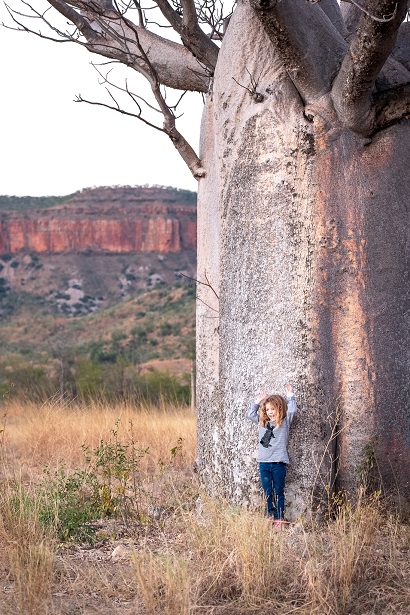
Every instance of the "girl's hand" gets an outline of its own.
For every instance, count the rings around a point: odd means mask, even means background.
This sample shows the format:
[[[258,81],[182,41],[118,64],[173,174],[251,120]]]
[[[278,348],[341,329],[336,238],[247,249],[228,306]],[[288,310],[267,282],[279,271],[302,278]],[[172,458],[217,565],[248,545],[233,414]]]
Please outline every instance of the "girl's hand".
[[[266,392],[262,391],[257,396],[256,400],[255,400],[257,404],[260,404],[262,400],[263,400],[268,397],[268,394]]]
[[[294,393],[292,386],[290,384],[286,384],[285,386],[285,390],[287,394],[287,395],[291,396],[295,394]]]

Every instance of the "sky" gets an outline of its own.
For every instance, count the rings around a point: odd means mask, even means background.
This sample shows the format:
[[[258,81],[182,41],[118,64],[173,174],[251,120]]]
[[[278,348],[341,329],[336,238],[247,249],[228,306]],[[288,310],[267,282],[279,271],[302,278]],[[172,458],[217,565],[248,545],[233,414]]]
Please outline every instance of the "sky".
[[[155,184],[196,190],[197,184],[167,136],[146,126],[137,119],[124,116],[105,108],[74,102],[75,96],[79,94],[92,101],[104,101],[112,104],[103,86],[98,84],[99,76],[90,61],[99,62],[98,58],[76,44],[47,41],[32,34],[12,31],[0,26],[0,136],[0,194],[24,196],[66,195],[86,187],[98,186]],[[176,125],[198,153],[199,130],[203,98],[198,94],[189,94],[184,99],[183,116]],[[130,70],[134,91],[143,92],[146,87],[142,77]],[[0,0],[0,23],[12,23]],[[123,86],[126,70],[116,66],[117,83]],[[19,0],[9,0],[14,7],[19,7]]]

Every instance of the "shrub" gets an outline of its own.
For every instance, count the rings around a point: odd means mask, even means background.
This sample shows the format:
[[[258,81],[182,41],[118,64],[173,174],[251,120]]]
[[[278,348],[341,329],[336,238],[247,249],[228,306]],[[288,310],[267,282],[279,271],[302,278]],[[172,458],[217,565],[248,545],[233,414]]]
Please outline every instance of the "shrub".
[[[162,372],[155,370],[139,377],[138,384],[145,400],[158,404],[162,400],[166,402],[184,403],[188,404],[190,397],[190,386],[186,383],[181,383],[172,375],[166,372]]]
[[[100,363],[87,359],[82,359],[76,364],[74,378],[76,387],[80,398],[87,400],[100,397],[104,382],[104,370]]]
[[[95,529],[91,522],[107,516],[120,517],[126,524],[132,519],[140,520],[138,505],[136,499],[141,488],[139,465],[141,459],[148,453],[148,449],[138,448],[133,439],[125,443],[118,439],[118,420],[115,428],[111,432],[111,436],[107,441],[101,440],[98,446],[92,450],[83,445],[84,458],[87,465],[85,469],[77,469],[70,472],[64,466],[52,472],[47,467],[40,490],[41,496],[40,521],[48,528],[53,528],[60,540],[93,542],[95,538]]]
[[[8,381],[10,389],[13,395],[19,395],[34,400],[40,401],[54,395],[54,384],[47,375],[43,367],[28,365],[18,365],[13,367],[13,371],[8,374]]]
[[[169,322],[165,322],[160,325],[160,334],[163,336],[168,336],[172,334],[173,332],[173,326]]]

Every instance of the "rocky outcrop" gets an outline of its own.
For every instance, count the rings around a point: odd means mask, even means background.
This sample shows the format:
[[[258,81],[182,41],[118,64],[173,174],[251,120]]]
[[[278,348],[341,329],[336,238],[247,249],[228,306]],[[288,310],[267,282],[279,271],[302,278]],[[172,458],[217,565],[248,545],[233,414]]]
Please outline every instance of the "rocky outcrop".
[[[3,211],[0,215],[0,254],[14,254],[21,251],[27,251],[35,253],[57,253],[91,251],[97,253],[157,252],[164,253],[176,253],[186,250],[196,250],[196,194],[173,189],[140,187],[132,188],[117,188],[86,189],[60,205],[51,208],[20,211]]]

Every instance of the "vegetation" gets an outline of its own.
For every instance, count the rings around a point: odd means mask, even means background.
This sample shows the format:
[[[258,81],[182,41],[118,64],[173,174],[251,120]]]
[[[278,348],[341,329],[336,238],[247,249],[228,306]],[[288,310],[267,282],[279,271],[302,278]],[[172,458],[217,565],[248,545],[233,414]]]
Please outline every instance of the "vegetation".
[[[195,285],[177,284],[170,288],[155,288],[105,310],[74,319],[38,313],[27,327],[28,317],[25,311],[22,316],[0,326],[3,353],[0,363],[0,394],[7,396],[18,396],[41,401],[57,395],[85,402],[95,398],[108,400],[127,399],[157,403],[160,398],[187,404],[189,400],[189,373],[195,350]],[[185,361],[183,370],[172,371],[172,361]],[[163,367],[164,360],[168,360],[168,367]],[[36,313],[34,304],[31,312]]]
[[[3,547],[0,554],[0,577],[3,590],[1,615],[48,613],[58,615],[81,612],[117,615],[129,613],[181,615],[199,613],[235,615],[268,613],[334,615],[390,614],[407,612],[410,608],[409,571],[410,529],[405,516],[400,519],[391,515],[378,494],[365,499],[363,493],[356,506],[338,499],[333,514],[319,523],[305,518],[279,532],[262,514],[263,502],[259,510],[247,510],[205,497],[200,491],[193,468],[195,453],[195,416],[186,409],[161,403],[158,407],[137,408],[128,404],[106,405],[94,403],[83,409],[59,402],[39,405],[10,401],[5,414],[0,451],[0,536]]]
[[[21,197],[17,196],[0,195],[0,210],[20,210],[41,209],[50,208],[62,204],[75,196],[78,192],[64,196],[46,196],[42,197],[24,196]]]
[[[27,196],[22,196],[0,195],[0,211],[14,210],[23,211],[33,209],[44,209],[63,204],[81,193],[78,191],[65,196],[43,196],[39,197]],[[151,186],[157,188],[167,190],[170,196],[177,196],[180,203],[184,205],[191,205],[196,206],[197,197],[197,193],[192,191],[173,187],[155,186]],[[127,188],[122,185],[121,188]],[[123,203],[126,205],[126,201]]]
[[[196,207],[197,201],[197,194],[196,192],[180,188],[176,188],[171,186],[166,186],[154,185],[150,187],[152,187],[165,189],[170,192],[171,195],[175,195],[178,197],[178,201],[182,204],[187,205],[195,205]]]

